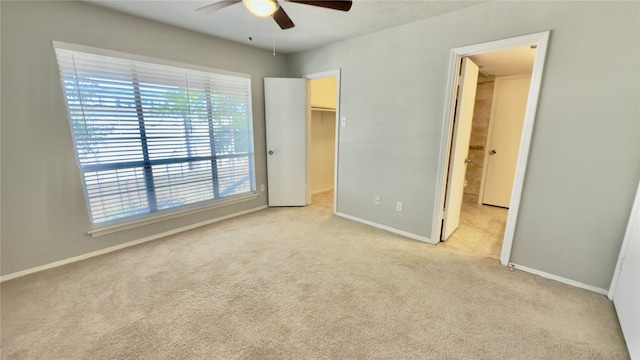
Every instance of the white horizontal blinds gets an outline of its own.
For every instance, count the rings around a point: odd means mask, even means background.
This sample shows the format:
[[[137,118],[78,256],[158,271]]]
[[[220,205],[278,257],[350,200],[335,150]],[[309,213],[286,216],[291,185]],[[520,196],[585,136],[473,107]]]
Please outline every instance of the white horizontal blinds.
[[[204,73],[160,65],[136,63],[136,74],[140,90],[140,100],[144,118],[146,141],[154,182],[157,209],[161,210],[216,198],[214,189],[215,175],[212,171],[213,156],[206,109],[208,93],[204,90],[202,84],[206,78]]]
[[[255,190],[253,171],[253,156],[246,156],[253,153],[253,138],[251,122],[251,110],[249,98],[250,91],[249,86],[249,79],[245,79],[245,83],[240,83],[230,76],[209,77],[209,83],[212,90],[210,113],[212,121],[213,137],[215,141],[215,151],[218,155],[216,163],[220,196],[227,196]],[[229,90],[223,93],[215,92],[219,88],[224,88]]]
[[[66,50],[56,49],[79,165],[83,176],[86,194],[93,223],[98,224],[147,213],[254,191],[253,140],[250,100],[250,82],[248,78],[221,74]]]
[[[57,50],[58,59],[78,161],[84,181],[86,195],[92,221],[96,223],[148,213],[149,207],[144,172],[144,159],[141,145],[133,82],[131,76],[129,61],[114,58],[96,57],[84,54]]]

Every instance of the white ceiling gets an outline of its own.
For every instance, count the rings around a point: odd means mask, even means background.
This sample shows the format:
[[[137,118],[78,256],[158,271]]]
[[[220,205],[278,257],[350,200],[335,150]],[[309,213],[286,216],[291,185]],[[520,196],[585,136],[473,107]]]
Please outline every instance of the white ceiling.
[[[184,0],[180,1],[146,0],[129,1],[121,0],[84,0],[98,5],[134,15],[263,49],[271,49],[275,37],[275,46],[278,53],[293,53],[314,48],[331,43],[454,11],[480,3],[484,1],[385,0],[354,0],[350,12],[344,12],[279,0],[280,4],[296,25],[293,29],[281,30],[271,18],[259,18],[250,14],[243,4],[235,4],[209,14],[194,11],[217,0],[199,1]]]
[[[519,75],[532,73],[535,55],[536,50],[527,46],[517,48],[475,55],[469,57],[480,67],[480,71],[486,75],[497,76]]]

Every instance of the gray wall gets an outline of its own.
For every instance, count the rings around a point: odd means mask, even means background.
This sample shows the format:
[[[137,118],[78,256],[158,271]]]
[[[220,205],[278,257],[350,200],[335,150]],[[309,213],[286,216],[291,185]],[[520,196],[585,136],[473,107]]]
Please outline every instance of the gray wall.
[[[90,225],[63,98],[52,40],[74,43],[250,74],[252,82],[257,184],[266,183],[266,166],[263,91],[262,79],[267,76],[285,76],[287,60],[284,56],[273,57],[271,53],[192,32],[126,15],[85,3],[51,1],[43,2],[15,2],[1,1],[1,92],[2,96],[1,119],[1,274],[7,274],[109,247],[222,216],[266,205],[266,195],[250,201],[96,238],[87,235]]]
[[[430,238],[443,116],[449,53],[452,48],[547,30],[552,30],[543,80],[511,262],[605,289],[609,286],[640,174],[639,68],[640,58],[639,4],[635,2],[534,2],[492,2],[381,32],[333,44],[290,57],[290,75],[294,77],[341,67],[341,116],[348,116],[348,126],[340,131],[338,211],[356,217]],[[373,206],[374,195],[382,195],[382,207]],[[394,212],[396,200],[404,203],[403,213]]]

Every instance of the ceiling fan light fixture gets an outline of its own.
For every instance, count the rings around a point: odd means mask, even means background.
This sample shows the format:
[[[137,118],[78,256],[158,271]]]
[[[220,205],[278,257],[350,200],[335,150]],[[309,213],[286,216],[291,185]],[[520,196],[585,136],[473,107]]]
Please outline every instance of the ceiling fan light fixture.
[[[251,13],[259,17],[267,17],[273,15],[278,8],[278,3],[274,0],[243,0],[244,4]]]

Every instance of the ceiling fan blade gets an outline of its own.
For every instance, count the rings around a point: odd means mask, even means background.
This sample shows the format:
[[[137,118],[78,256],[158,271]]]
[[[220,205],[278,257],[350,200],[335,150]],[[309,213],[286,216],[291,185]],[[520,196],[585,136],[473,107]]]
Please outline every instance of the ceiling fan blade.
[[[343,1],[337,0],[333,1],[327,0],[286,0],[293,3],[297,3],[311,5],[330,9],[344,11],[349,11],[352,6],[352,0],[341,0]]]
[[[205,6],[197,9],[195,10],[198,12],[206,13],[210,13],[229,6],[238,3],[242,2],[242,0],[223,0]]]
[[[286,29],[293,28],[295,25],[291,19],[280,5],[277,10],[272,16],[273,18],[280,27],[280,28],[284,30]]]

